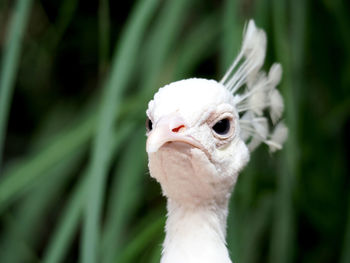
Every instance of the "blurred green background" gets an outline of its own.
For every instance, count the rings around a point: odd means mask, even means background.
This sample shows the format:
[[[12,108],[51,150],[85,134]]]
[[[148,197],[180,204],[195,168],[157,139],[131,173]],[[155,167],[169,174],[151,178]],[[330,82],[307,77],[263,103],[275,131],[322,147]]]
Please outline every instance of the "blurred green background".
[[[258,26],[266,30],[268,37],[268,50],[266,69],[275,61],[282,63],[284,74],[280,89],[286,101],[286,121],[290,131],[288,141],[282,152],[271,155],[263,145],[252,154],[251,162],[240,176],[230,204],[227,241],[233,261],[242,263],[265,262],[276,263],[299,262],[350,262],[350,181],[349,177],[350,115],[350,3],[345,0],[227,0],[216,1],[160,0],[118,1],[38,0],[0,0],[0,42],[1,46],[0,97],[0,263],[31,262],[79,262],[96,263],[159,262],[166,208],[159,185],[148,176],[145,149],[145,111],[148,101],[159,87],[172,81],[193,76],[220,79],[239,49],[244,23],[254,17]]]

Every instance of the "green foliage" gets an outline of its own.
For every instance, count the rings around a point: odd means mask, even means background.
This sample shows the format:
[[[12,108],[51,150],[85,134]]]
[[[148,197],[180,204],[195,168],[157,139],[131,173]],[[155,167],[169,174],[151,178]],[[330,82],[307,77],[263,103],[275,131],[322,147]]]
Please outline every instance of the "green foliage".
[[[1,164],[4,140],[7,120],[8,117],[9,107],[12,97],[15,76],[18,65],[23,35],[27,22],[32,0],[27,1],[21,0],[23,1],[17,1],[17,5],[14,7],[13,16],[11,20],[3,50],[2,59],[0,81],[0,152],[0,164]]]
[[[102,0],[98,2],[70,0],[55,1],[49,0],[0,1],[1,62],[0,82],[0,262],[101,262],[106,263],[159,262],[166,209],[159,185],[148,176],[144,131],[145,111],[148,101],[159,87],[172,81],[193,76],[219,79],[238,51],[244,22],[253,17],[259,26],[266,30],[268,37],[267,65],[277,60],[282,63],[284,73],[280,89],[286,101],[286,121],[290,131],[287,143],[282,152],[270,155],[263,146],[253,153],[249,165],[240,176],[230,204],[227,241],[233,261],[245,263],[262,262],[280,263],[295,262],[350,262],[350,197],[348,171],[350,108],[350,40],[348,32],[350,21],[346,11],[350,8],[346,1],[286,0],[165,1],[151,0],[125,1],[125,7],[114,1]]]

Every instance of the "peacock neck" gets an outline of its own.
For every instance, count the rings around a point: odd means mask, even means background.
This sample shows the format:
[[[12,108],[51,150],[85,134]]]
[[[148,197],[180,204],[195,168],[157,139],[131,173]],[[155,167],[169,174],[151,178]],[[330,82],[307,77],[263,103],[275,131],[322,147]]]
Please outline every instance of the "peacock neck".
[[[166,224],[166,235],[163,247],[163,251],[161,263],[231,263],[228,251],[225,244],[227,211],[227,201],[221,204],[183,205],[168,199],[168,216]]]

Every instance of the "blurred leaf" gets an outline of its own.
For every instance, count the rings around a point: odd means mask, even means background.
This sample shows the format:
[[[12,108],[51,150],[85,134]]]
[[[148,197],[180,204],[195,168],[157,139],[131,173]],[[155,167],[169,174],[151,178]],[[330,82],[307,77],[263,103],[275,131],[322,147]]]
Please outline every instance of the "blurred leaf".
[[[276,207],[273,226],[269,260],[271,262],[285,263],[293,261],[295,245],[294,239],[295,239],[294,231],[295,225],[293,203],[292,197],[294,192],[299,168],[298,158],[299,160],[298,133],[298,124],[297,115],[299,110],[299,106],[296,97],[298,87],[298,83],[293,81],[300,77],[300,72],[293,71],[292,63],[294,58],[302,59],[303,49],[299,47],[302,44],[297,42],[302,40],[305,33],[303,23],[297,23],[294,28],[296,41],[291,41],[289,30],[287,19],[288,14],[287,1],[273,1],[272,5],[273,15],[274,42],[278,61],[282,63],[284,73],[281,88],[285,96],[287,126],[289,130],[288,137],[283,153],[284,158],[281,164],[280,176],[277,179],[277,184]],[[292,12],[293,18],[304,21],[305,13],[300,13]],[[295,1],[295,5],[305,4],[305,1]],[[300,7],[294,7],[300,10]]]
[[[102,262],[113,262],[114,258],[122,251],[123,243],[127,234],[125,231],[132,215],[135,211],[136,206],[140,203],[140,198],[142,195],[142,182],[144,178],[144,170],[146,162],[144,127],[132,133],[135,138],[126,146],[127,148],[123,154],[121,162],[118,167],[113,178],[110,197],[109,198],[105,225],[102,237],[101,254]]]
[[[214,23],[219,19],[215,14],[210,16],[209,16],[198,23],[195,28],[182,42],[177,55],[177,60],[174,79],[177,80],[186,77],[192,73],[195,66],[197,66],[199,62],[203,61],[207,57],[216,51],[217,47],[216,48],[218,34],[217,25]]]
[[[89,118],[81,121],[68,132],[64,131],[56,136],[47,146],[31,156],[20,164],[13,165],[2,177],[0,181],[0,212],[7,206],[22,195],[33,185],[40,179],[48,175],[47,171],[53,166],[58,164],[66,156],[80,148],[85,144],[92,134],[95,122],[95,118]]]
[[[263,241],[263,236],[267,230],[271,219],[271,214],[273,201],[272,196],[264,196],[259,202],[257,206],[248,217],[248,221],[247,226],[245,229],[244,238],[244,245],[242,258],[241,262],[248,263],[259,262],[261,257],[260,253],[264,250]]]
[[[136,227],[139,231],[136,237],[129,242],[127,247],[123,251],[121,255],[116,258],[118,259],[114,262],[123,263],[128,263],[135,262],[135,259],[140,253],[149,243],[150,240],[154,240],[154,236],[155,237],[159,236],[159,233],[162,233],[164,226],[165,222],[165,218],[159,215],[158,218],[154,218],[154,215],[141,222],[139,227]],[[144,224],[147,223],[147,226]]]
[[[27,198],[21,201],[19,208],[12,217],[11,223],[6,227],[5,231],[2,235],[2,247],[0,250],[4,252],[1,256],[0,261],[5,262],[22,262],[26,261],[25,253],[14,253],[13,251],[19,250],[21,242],[34,251],[35,247],[38,242],[38,238],[43,234],[41,225],[45,222],[44,218],[52,203],[55,203],[62,192],[72,169],[76,167],[80,160],[85,149],[81,148],[67,156],[57,165],[47,172],[47,175],[43,178],[26,194]]]
[[[223,6],[223,20],[222,18],[223,25],[222,38],[221,61],[221,75],[223,76],[230,65],[233,61],[236,55],[238,54],[241,43],[242,37],[242,23],[239,23],[239,9],[241,2],[239,1],[226,0]]]
[[[141,78],[143,97],[149,99],[159,86],[164,83],[160,83],[162,68],[172,45],[180,32],[182,26],[185,21],[185,17],[189,1],[181,0],[176,1],[168,1],[157,18],[157,21],[150,34],[149,41],[147,42],[145,58],[146,62]]]
[[[60,221],[45,252],[43,262],[49,263],[62,262],[63,259],[67,251],[75,233],[86,201],[86,193],[88,185],[89,180],[88,182],[89,166],[85,172],[83,177],[78,183],[74,190],[64,211]],[[124,141],[134,126],[130,123],[124,126],[119,132],[117,137],[111,142],[111,148],[112,152],[117,151]]]
[[[272,13],[269,4],[270,0],[259,0],[261,1],[257,1],[254,7],[254,17],[255,21],[259,27],[261,27],[267,30],[269,29],[268,25],[269,19]],[[268,45],[268,49],[270,46],[271,45]]]
[[[136,62],[138,50],[147,25],[157,5],[157,0],[146,0],[139,1],[129,18],[124,32],[121,37],[121,42],[116,52],[109,77],[105,86],[100,108],[98,128],[93,147],[92,152],[91,168],[89,172],[89,182],[86,206],[86,215],[84,218],[84,224],[82,236],[81,257],[82,262],[90,263],[97,262],[97,255],[100,231],[100,219],[103,200],[103,193],[105,186],[106,175],[109,167],[110,156],[110,152],[106,151],[112,138],[113,132],[112,127],[122,99],[122,95],[132,74],[133,67]]]
[[[150,258],[149,262],[152,263],[159,263],[161,259],[162,247],[161,242],[162,244],[163,239],[162,237],[162,240],[159,241],[159,245],[156,245]]]
[[[0,82],[0,170],[1,168],[2,157],[3,151],[3,147],[6,131],[9,110],[11,105],[13,89],[21,52],[23,34],[25,29],[31,8],[32,0],[17,0],[16,4],[13,9],[12,17],[6,38],[6,40],[1,63]]]
[[[347,218],[345,228],[344,239],[342,248],[342,252],[340,260],[340,263],[349,263],[350,261],[350,251],[349,246],[350,248],[350,196],[349,194],[348,201],[348,205]]]
[[[109,5],[109,1],[107,0],[99,0],[99,7],[98,11],[99,23],[99,56],[100,60],[99,64],[100,70],[100,74],[103,73],[107,66],[108,61],[110,44],[109,45],[110,39],[110,24]]]
[[[54,27],[50,28],[48,36],[50,41],[48,47],[50,52],[54,52],[53,51],[60,42],[64,34],[69,26],[78,7],[79,1],[80,0],[64,0],[60,5],[56,22],[56,24]]]
[[[86,190],[88,182],[87,178],[85,176],[76,186],[71,195],[68,203],[64,209],[58,225],[52,236],[51,240],[48,245],[48,247],[44,254],[42,262],[47,263],[63,262],[63,259],[76,232],[81,215],[82,214],[83,206],[86,196]]]

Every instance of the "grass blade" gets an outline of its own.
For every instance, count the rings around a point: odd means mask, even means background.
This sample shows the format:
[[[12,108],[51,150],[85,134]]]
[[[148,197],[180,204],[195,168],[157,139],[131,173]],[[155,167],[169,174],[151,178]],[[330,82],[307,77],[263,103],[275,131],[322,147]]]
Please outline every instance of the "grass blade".
[[[48,263],[54,263],[63,262],[63,259],[67,251],[75,233],[84,208],[86,197],[86,193],[89,181],[88,182],[88,177],[89,171],[87,171],[85,176],[78,184],[72,194],[69,202],[64,211],[60,221],[45,252],[43,259],[43,262]],[[124,126],[119,132],[117,138],[116,135],[111,143],[111,152],[117,151],[117,150],[122,144],[130,133],[134,126],[131,122],[130,124]]]
[[[267,195],[262,198],[256,208],[250,215],[249,213],[248,219],[245,223],[250,226],[245,228],[244,239],[244,245],[242,258],[242,262],[246,263],[261,262],[261,252],[264,250],[263,245],[263,236],[264,232],[268,229],[269,224],[271,220],[271,213],[272,209],[273,199],[271,195]]]
[[[91,117],[80,122],[68,132],[63,132],[55,137],[48,145],[28,160],[24,161],[22,165],[16,164],[5,173],[0,182],[0,213],[12,202],[25,193],[29,188],[32,185],[39,179],[48,175],[46,172],[53,166],[57,164],[68,155],[72,152],[80,148],[86,143],[94,131],[95,119]]]
[[[155,246],[154,250],[150,258],[149,262],[152,263],[159,263],[161,259],[162,247],[162,243],[164,238],[162,235],[162,239],[159,240],[159,244]]]
[[[89,182],[85,176],[79,183],[73,191],[73,193],[69,199],[70,200],[63,212],[59,224],[54,233],[42,260],[43,263],[55,263],[62,262],[65,254],[71,242],[79,224],[79,220],[82,214],[84,201],[86,197],[86,189]]]
[[[6,38],[5,47],[3,51],[3,57],[1,65],[0,82],[0,169],[1,167],[2,157],[5,137],[8,117],[12,97],[15,78],[19,62],[23,35],[28,19],[31,7],[32,0],[18,0],[14,8],[12,17]]]
[[[78,0],[64,0],[60,6],[58,13],[57,19],[55,23],[55,27],[51,27],[49,31],[47,36],[48,48],[49,52],[54,52],[58,45],[62,39],[62,38],[73,18],[77,10],[79,2]]]
[[[204,60],[218,49],[216,47],[217,42],[217,38],[219,34],[217,27],[216,22],[218,18],[217,15],[212,15],[200,22],[184,41],[179,49],[177,63],[174,76],[176,80],[189,76],[189,77],[194,68],[199,62]]]
[[[349,193],[348,201],[348,205],[347,218],[345,227],[345,231],[343,244],[341,257],[340,262],[343,263],[349,263],[350,261],[350,248],[349,250],[350,244],[350,195]]]
[[[288,35],[289,29],[286,17],[288,17],[287,10],[287,1],[273,1],[273,24],[277,59],[282,63],[284,73],[281,87],[285,100],[287,125],[289,130],[288,139],[284,148],[282,161],[280,164],[281,168],[281,173],[277,180],[276,209],[274,218],[275,222],[273,228],[269,259],[270,262],[286,263],[291,262],[295,243],[294,229],[295,227],[293,205],[293,194],[299,169],[298,122],[299,105],[297,97],[302,66],[303,48],[303,41],[305,33],[305,1],[297,1],[293,2],[293,11],[298,10],[302,12],[292,12],[293,24],[292,36]]]
[[[126,233],[123,233],[127,227],[128,221],[139,203],[142,195],[142,182],[145,177],[144,173],[146,162],[145,144],[144,127],[138,131],[134,133],[135,139],[128,145],[126,150],[123,154],[121,163],[115,173],[111,194],[107,211],[105,227],[103,232],[101,252],[102,262],[111,263],[122,250],[122,243]]]
[[[99,63],[99,67],[100,75],[104,75],[103,74],[107,67],[109,54],[110,44],[109,46],[110,40],[110,24],[109,5],[109,1],[107,0],[99,0],[99,11],[98,9],[99,15],[98,13],[99,21],[99,59],[100,59]]]
[[[98,129],[92,152],[91,171],[90,169],[88,191],[86,207],[86,216],[84,222],[82,239],[81,260],[85,263],[92,263],[97,262],[97,254],[100,232],[99,228],[102,204],[102,199],[107,171],[109,167],[108,160],[110,158],[109,153],[104,149],[108,148],[113,135],[113,124],[121,102],[123,91],[125,90],[127,82],[131,79],[133,67],[137,60],[137,54],[145,29],[148,24],[157,5],[158,0],[145,0],[138,3],[131,15],[125,30],[121,38],[121,42],[118,49],[111,68],[110,76],[104,88],[104,92],[101,105]]]
[[[231,64],[237,54],[238,54],[241,43],[242,35],[242,26],[240,22],[239,24],[238,18],[239,10],[238,10],[240,2],[236,1],[226,0],[224,5],[223,16],[223,29],[222,40],[221,63],[221,69],[220,71],[223,75]]]
[[[163,8],[162,12],[158,17],[156,25],[150,35],[149,41],[145,48],[147,53],[146,60],[146,69],[145,67],[141,78],[141,82],[143,86],[143,95],[147,100],[151,97],[153,92],[159,87],[159,82],[165,59],[169,52],[171,47],[179,33],[185,20],[186,13],[189,1],[183,0],[176,1],[168,1]]]
[[[78,153],[73,152],[54,168],[49,171],[47,176],[37,184],[31,190],[21,202],[19,208],[12,217],[11,224],[6,224],[4,233],[2,235],[2,246],[0,251],[3,251],[0,260],[2,262],[10,262],[14,263],[27,261],[25,253],[13,253],[13,251],[19,251],[23,244],[34,252],[39,238],[43,233],[41,224],[45,223],[46,215],[52,204],[62,193],[67,181],[70,177],[72,169],[74,169],[82,158],[82,153],[86,150],[83,148],[78,150]]]
[[[124,249],[122,254],[116,258],[117,260],[113,262],[124,263],[128,263],[137,262],[135,260],[142,251],[150,242],[150,240],[158,240],[160,233],[162,233],[165,223],[165,218],[159,215],[156,217],[152,217],[151,221],[149,217],[141,223],[142,227],[138,227],[138,233],[135,238],[128,242],[128,246]],[[147,227],[144,226],[145,223],[147,223]]]
[[[268,23],[269,25],[269,20],[271,16],[271,11],[269,5],[269,1],[271,0],[263,0],[256,2],[254,6],[254,18],[257,25],[262,28],[267,29],[269,28]],[[268,48],[272,46],[268,45]]]

